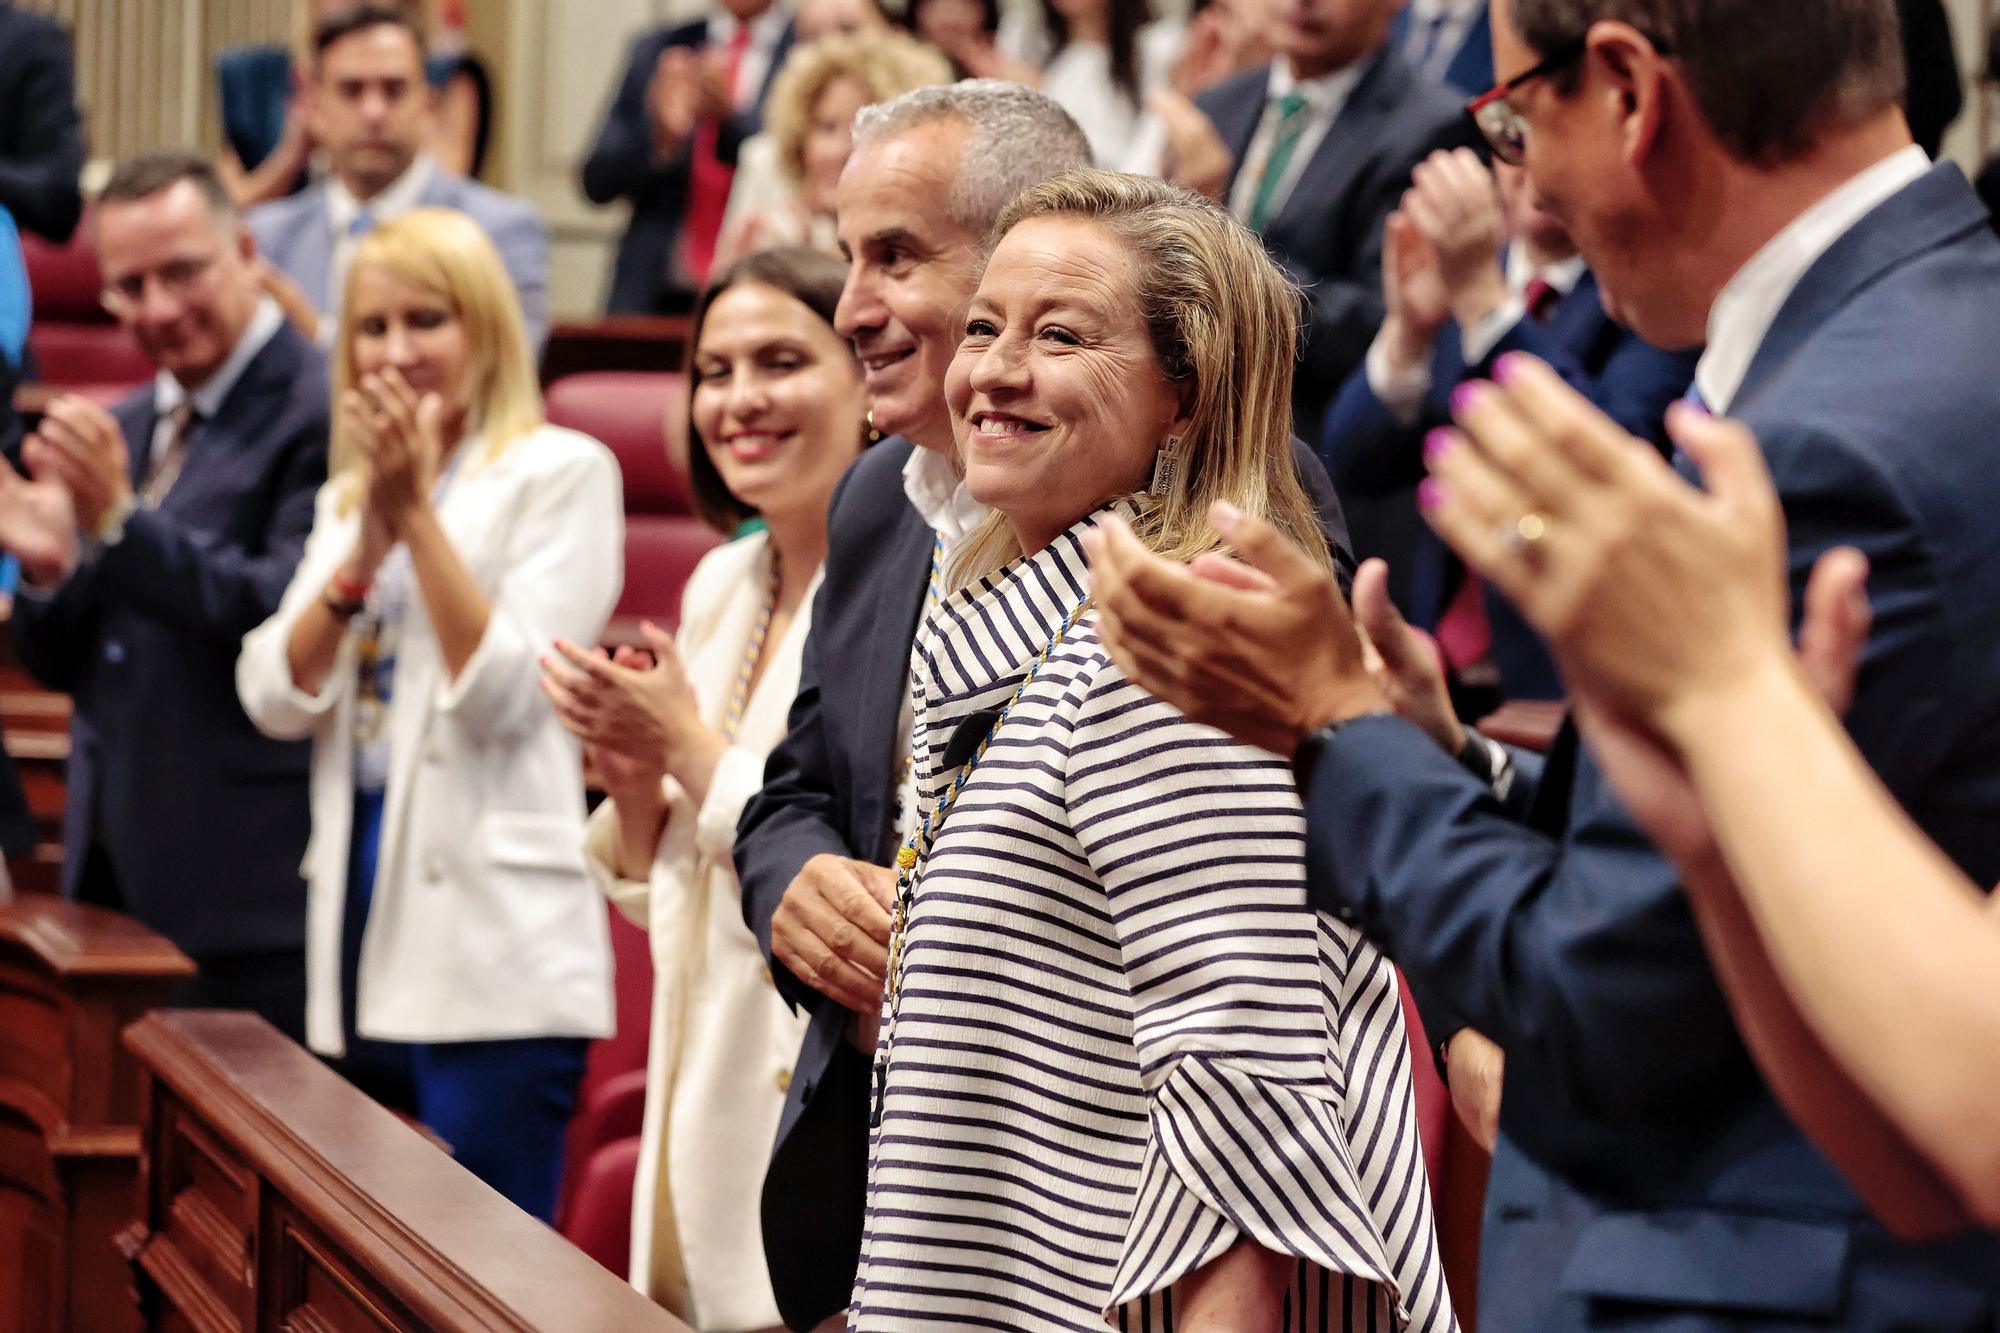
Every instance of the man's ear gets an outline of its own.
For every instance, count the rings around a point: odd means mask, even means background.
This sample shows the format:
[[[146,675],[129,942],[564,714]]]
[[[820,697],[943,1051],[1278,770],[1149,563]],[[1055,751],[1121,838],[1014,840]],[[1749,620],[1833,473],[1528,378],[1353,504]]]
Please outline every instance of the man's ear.
[[[1635,165],[1649,154],[1659,133],[1669,75],[1666,61],[1650,39],[1629,24],[1607,20],[1593,24],[1587,35],[1588,60],[1602,81],[1601,94],[1613,102],[1612,112],[1617,123],[1622,155]]]

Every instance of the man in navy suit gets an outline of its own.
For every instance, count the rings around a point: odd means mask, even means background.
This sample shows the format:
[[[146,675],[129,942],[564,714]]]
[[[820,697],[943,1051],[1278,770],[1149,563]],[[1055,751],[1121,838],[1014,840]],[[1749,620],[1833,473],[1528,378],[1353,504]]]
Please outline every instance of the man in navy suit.
[[[1409,724],[1388,715],[1337,595],[1264,531],[1241,527],[1238,543],[1276,582],[1267,593],[1225,589],[1108,543],[1095,573],[1110,644],[1129,637],[1162,656],[1139,677],[1198,716],[1219,717],[1216,671],[1234,664],[1235,728],[1293,756],[1307,810],[1313,898],[1381,940],[1429,1006],[1487,1034],[1505,1051],[1505,1083],[1482,1242],[1482,1330],[1814,1328],[1972,1333],[1996,1325],[2000,1238],[1976,1232],[1915,1242],[1878,1221],[1772,1096],[1737,1033],[1676,877],[1569,729],[1540,773],[1520,772],[1505,802]],[[1493,0],[1496,59],[1513,81],[1483,122],[1571,231],[1621,316],[1662,347],[1706,345],[1695,383],[1708,407],[1741,418],[1762,442],[1786,511],[1794,604],[1817,557],[1839,544],[1868,556],[1874,621],[1848,722],[1859,746],[1916,823],[1978,884],[2000,879],[2000,529],[2000,472],[1981,448],[2000,412],[1990,349],[2000,341],[2000,245],[1956,166],[1930,167],[1900,112],[1902,62],[1891,0],[1827,0],[1787,9],[1785,43],[1758,43],[1770,15],[1762,0]],[[1539,514],[1493,489],[1452,494],[1492,515],[1491,542],[1528,553],[1589,516]],[[1268,702],[1243,721],[1242,694]]]
[[[253,1009],[295,1037],[303,1031],[305,891],[299,872],[308,830],[308,746],[264,739],[238,704],[233,668],[242,636],[274,612],[311,528],[315,495],[326,476],[329,383],[326,360],[259,290],[254,245],[212,167],[197,157],[161,153],[120,166],[101,194],[96,226],[107,303],[160,370],[157,379],[107,412],[82,398],[57,398],[23,449],[31,471],[67,491],[84,544],[29,566],[52,586],[23,594],[13,617],[19,655],[38,680],[74,697],[63,878],[65,894],[116,908],[151,926],[193,956],[201,971],[179,1003]]]
[[[1665,446],[1664,413],[1692,381],[1696,354],[1661,352],[1616,323],[1604,309],[1597,284],[1563,224],[1543,207],[1521,168],[1501,163],[1490,169],[1467,149],[1429,158],[1415,173],[1412,189],[1385,229],[1384,285],[1388,314],[1361,370],[1352,375],[1328,412],[1319,437],[1320,454],[1344,500],[1359,557],[1382,557],[1390,566],[1390,594],[1413,624],[1432,631],[1483,618],[1501,698],[1550,699],[1561,697],[1562,685],[1544,646],[1504,599],[1489,594],[1468,612],[1460,597],[1462,568],[1422,523],[1416,505],[1424,436],[1449,422],[1451,394],[1464,381],[1490,376],[1497,357],[1520,350],[1539,356],[1629,431]],[[1443,635],[1445,654],[1478,652]]]
[[[1490,22],[1486,0],[1411,0],[1398,14],[1390,30],[1390,41],[1420,75],[1441,82],[1461,96],[1469,99],[1486,90],[1494,81]]]
[[[1171,176],[1224,205],[1261,236],[1271,256],[1303,287],[1306,298],[1306,321],[1294,396],[1295,420],[1302,436],[1314,432],[1334,391],[1360,363],[1384,315],[1380,278],[1383,223],[1409,184],[1412,169],[1434,150],[1468,143],[1474,137],[1457,97],[1415,73],[1387,40],[1400,0],[1287,0],[1276,31],[1277,60],[1214,85],[1194,100],[1202,115],[1173,135]]]
[[[739,148],[761,128],[763,106],[794,40],[791,22],[773,0],[724,0],[721,9],[706,18],[653,31],[639,38],[580,175],[584,193],[595,204],[629,200],[632,212],[617,255],[607,306],[610,313],[684,311],[708,278]]]
[[[548,233],[532,204],[451,173],[423,150],[437,96],[428,82],[422,36],[405,13],[379,5],[361,5],[339,12],[315,31],[313,137],[325,148],[332,168],[327,179],[299,193],[252,208],[247,218],[262,255],[278,272],[265,280],[298,325],[311,328],[321,345],[332,344],[350,255],[362,234],[419,207],[449,207],[470,216],[494,242],[521,302],[532,346],[540,349],[548,329]]]

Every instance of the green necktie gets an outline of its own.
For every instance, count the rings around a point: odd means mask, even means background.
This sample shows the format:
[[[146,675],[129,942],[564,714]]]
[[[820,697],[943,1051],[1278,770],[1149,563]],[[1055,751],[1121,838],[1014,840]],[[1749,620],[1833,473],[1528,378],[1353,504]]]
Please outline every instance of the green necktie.
[[[1303,93],[1293,90],[1278,102],[1278,122],[1260,175],[1247,222],[1251,230],[1261,232],[1277,204],[1279,189],[1287,173],[1289,164],[1309,119],[1310,105]]]

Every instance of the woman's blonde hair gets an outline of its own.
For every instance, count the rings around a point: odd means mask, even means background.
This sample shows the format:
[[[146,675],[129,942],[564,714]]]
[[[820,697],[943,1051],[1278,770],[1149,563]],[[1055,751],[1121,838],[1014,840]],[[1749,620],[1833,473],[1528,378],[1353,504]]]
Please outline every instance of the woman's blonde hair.
[[[853,79],[868,91],[871,102],[883,102],[920,87],[950,83],[952,74],[948,60],[932,48],[905,34],[891,31],[835,34],[803,45],[792,53],[772,87],[765,121],[776,145],[779,167],[795,187],[803,181],[805,143],[811,124],[813,107],[827,87],[841,78]]]
[[[1191,191],[1148,177],[1087,169],[1065,172],[1027,190],[1004,210],[990,238],[989,252],[1015,227],[1034,218],[1065,217],[1095,222],[1126,246],[1138,281],[1137,297],[1161,369],[1180,389],[1187,422],[1178,446],[1178,464],[1166,493],[1141,506],[1134,529],[1150,550],[1182,562],[1227,546],[1208,521],[1209,507],[1219,499],[1266,520],[1330,569],[1332,558],[1314,506],[1297,475],[1292,446],[1292,389],[1300,313],[1298,290],[1269,258],[1259,240],[1225,211]],[[996,512],[969,537],[952,570],[952,582],[961,585],[1021,554],[1010,525]]]
[[[487,461],[545,424],[543,405],[518,297],[496,249],[481,227],[458,211],[441,208],[420,208],[372,230],[358,243],[348,268],[333,359],[334,402],[360,383],[353,354],[358,277],[363,269],[374,268],[439,296],[462,326],[470,349],[464,438],[483,436]],[[347,438],[342,414],[335,411],[330,461],[334,474],[359,478],[359,449]]]

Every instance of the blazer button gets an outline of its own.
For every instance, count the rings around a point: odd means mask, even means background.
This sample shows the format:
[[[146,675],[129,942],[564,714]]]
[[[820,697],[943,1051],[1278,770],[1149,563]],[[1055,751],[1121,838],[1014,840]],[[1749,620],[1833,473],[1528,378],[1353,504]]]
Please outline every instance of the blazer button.
[[[103,654],[106,661],[115,664],[121,664],[126,658],[126,649],[122,642],[117,640],[107,640],[104,646]]]
[[[425,881],[432,884],[440,883],[444,876],[442,864],[436,857],[426,859],[423,872]]]
[[[441,749],[435,745],[429,745],[424,749],[422,757],[425,764],[436,765],[443,763],[443,755]]]
[[[776,1076],[775,1082],[777,1090],[782,1094],[789,1092],[792,1082],[792,1072],[788,1069],[781,1069]]]

